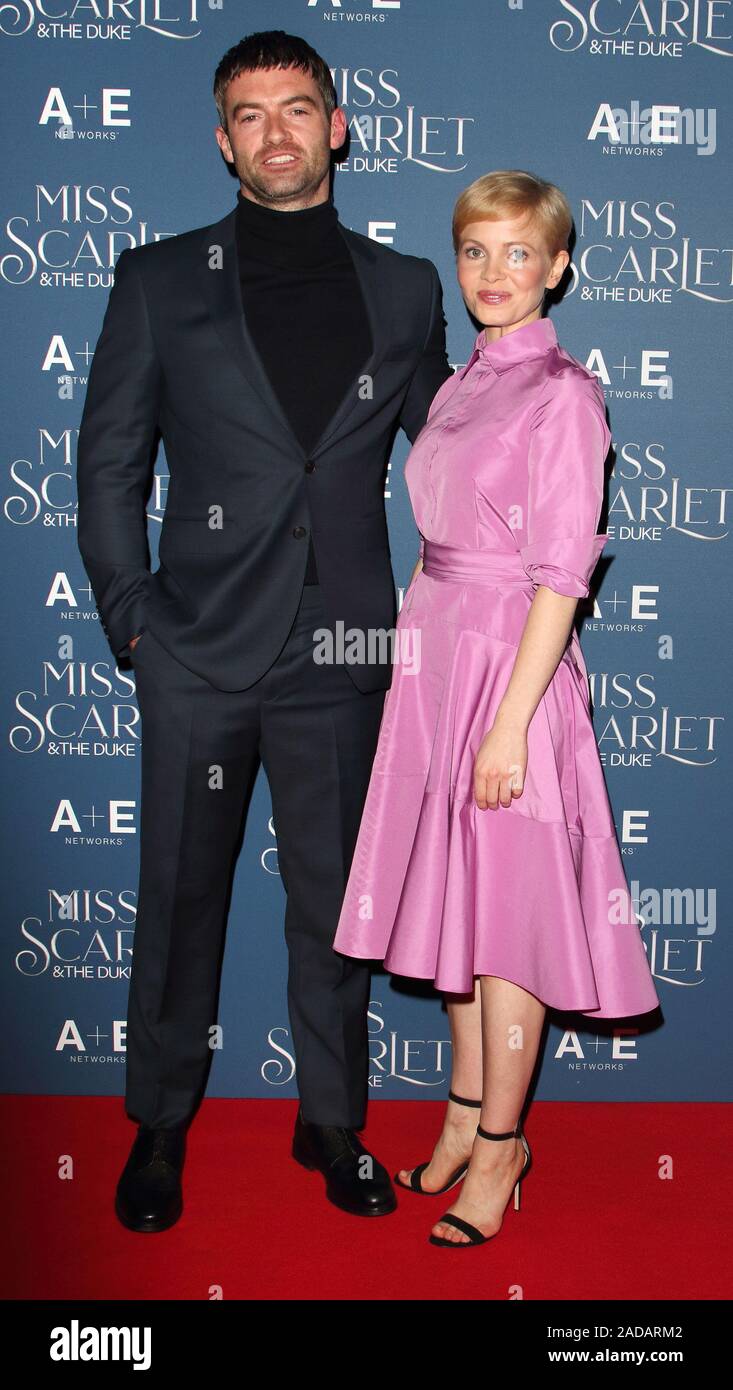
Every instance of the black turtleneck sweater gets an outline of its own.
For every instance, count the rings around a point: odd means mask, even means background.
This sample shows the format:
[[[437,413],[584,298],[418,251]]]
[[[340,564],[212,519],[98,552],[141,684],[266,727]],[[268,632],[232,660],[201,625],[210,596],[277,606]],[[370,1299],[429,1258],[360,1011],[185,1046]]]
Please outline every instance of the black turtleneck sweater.
[[[339,230],[337,212],[331,200],[297,211],[275,210],[245,197],[239,192],[236,215],[236,240],[243,310],[258,353],[293,431],[307,453],[317,443],[349,388],[356,392],[359,374],[373,347],[367,312],[349,249]],[[305,583],[318,583],[311,529]]]

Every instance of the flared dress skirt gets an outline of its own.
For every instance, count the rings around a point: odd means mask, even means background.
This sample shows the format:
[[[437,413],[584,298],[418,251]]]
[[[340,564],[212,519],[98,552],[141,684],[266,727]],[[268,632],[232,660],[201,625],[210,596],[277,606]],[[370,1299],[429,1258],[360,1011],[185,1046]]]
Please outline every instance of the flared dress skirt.
[[[382,961],[396,975],[433,980],[437,990],[452,994],[472,994],[476,976],[499,976],[532,993],[548,1007],[606,1018],[628,1017],[654,1010],[659,1003],[623,867],[591,716],[587,672],[575,630],[527,729],[528,761],[523,792],[506,807],[480,809],[474,799],[473,774],[478,747],[490,729],[510,678],[534,590],[517,553],[466,551],[425,540],[424,565],[408,589],[396,623],[393,679],[385,701],[375,758],[334,945],[343,954]]]

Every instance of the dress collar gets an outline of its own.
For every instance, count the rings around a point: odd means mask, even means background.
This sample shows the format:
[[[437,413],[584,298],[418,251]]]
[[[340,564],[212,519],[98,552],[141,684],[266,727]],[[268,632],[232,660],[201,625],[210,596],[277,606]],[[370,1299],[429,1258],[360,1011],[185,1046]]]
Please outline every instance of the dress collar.
[[[540,356],[557,345],[557,338],[553,322],[548,318],[540,318],[532,321],[492,342],[487,342],[483,327],[475,340],[472,354],[463,372],[467,371],[477,357],[488,362],[499,374],[523,361]]]

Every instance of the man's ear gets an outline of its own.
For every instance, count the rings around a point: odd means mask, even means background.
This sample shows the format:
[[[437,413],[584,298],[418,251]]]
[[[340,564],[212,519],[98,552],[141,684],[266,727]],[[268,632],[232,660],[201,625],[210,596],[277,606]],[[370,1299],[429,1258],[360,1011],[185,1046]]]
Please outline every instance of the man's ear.
[[[331,133],[330,142],[331,148],[335,150],[340,149],[346,138],[348,127],[346,115],[341,107],[336,107],[331,118]]]
[[[229,163],[233,163],[233,156],[228,135],[221,125],[215,126],[215,136],[221,152],[223,156]]]

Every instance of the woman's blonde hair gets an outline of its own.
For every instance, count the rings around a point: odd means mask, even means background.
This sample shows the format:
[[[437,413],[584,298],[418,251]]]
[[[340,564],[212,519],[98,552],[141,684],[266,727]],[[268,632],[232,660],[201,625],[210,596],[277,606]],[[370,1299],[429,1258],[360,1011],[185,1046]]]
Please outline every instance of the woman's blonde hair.
[[[539,227],[552,256],[560,250],[567,250],[572,223],[572,214],[568,201],[557,186],[523,170],[497,170],[479,177],[461,193],[454,207],[452,229],[454,252],[458,251],[460,239],[465,227],[474,222],[485,220],[498,220],[506,216],[525,213]]]

